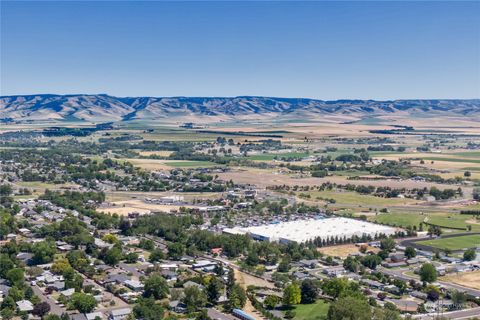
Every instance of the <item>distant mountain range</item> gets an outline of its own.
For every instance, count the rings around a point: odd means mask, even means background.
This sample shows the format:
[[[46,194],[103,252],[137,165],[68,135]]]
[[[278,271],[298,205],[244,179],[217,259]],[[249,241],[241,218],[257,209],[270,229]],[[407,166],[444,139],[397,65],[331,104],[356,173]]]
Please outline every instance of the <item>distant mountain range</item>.
[[[480,118],[480,99],[464,100],[401,100],[385,101],[363,100],[342,100],[328,101],[298,98],[282,98],[249,96],[227,97],[116,97],[103,94],[93,95],[82,94],[74,95],[61,95],[39,94],[37,95],[7,96],[0,96],[0,120],[5,121],[47,120],[100,122],[113,121],[175,119],[179,121],[189,121],[211,119],[215,122],[219,120],[278,117],[302,118],[317,117],[327,117],[356,120],[371,117],[401,116],[406,117],[440,117],[444,116],[457,117]]]

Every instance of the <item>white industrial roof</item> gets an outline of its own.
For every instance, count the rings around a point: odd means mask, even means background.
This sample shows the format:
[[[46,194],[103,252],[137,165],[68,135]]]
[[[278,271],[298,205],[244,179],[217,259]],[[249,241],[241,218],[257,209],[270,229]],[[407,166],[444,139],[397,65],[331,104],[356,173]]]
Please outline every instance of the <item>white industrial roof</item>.
[[[284,240],[302,243],[317,237],[325,239],[337,236],[342,237],[350,238],[356,235],[360,237],[364,234],[373,236],[379,234],[391,235],[395,232],[395,228],[354,219],[336,217],[334,218],[299,220],[261,226],[257,226],[244,228],[235,228],[227,230],[228,233],[248,233],[255,237],[261,237],[271,241],[279,241]]]

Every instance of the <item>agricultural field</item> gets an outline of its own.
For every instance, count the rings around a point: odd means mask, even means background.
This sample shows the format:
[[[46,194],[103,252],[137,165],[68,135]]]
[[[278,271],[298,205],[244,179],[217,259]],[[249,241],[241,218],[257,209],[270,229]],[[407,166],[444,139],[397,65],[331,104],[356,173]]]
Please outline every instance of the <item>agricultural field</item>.
[[[199,161],[177,160],[168,160],[146,159],[123,159],[129,162],[134,165],[146,170],[166,170],[174,168],[194,168],[205,167],[222,166],[215,163],[207,161]]]
[[[312,154],[304,152],[292,152],[290,153],[270,153],[260,154],[250,155],[247,157],[251,160],[256,161],[271,161],[275,159],[279,159],[283,158],[287,159],[298,158],[302,158],[310,156]]]

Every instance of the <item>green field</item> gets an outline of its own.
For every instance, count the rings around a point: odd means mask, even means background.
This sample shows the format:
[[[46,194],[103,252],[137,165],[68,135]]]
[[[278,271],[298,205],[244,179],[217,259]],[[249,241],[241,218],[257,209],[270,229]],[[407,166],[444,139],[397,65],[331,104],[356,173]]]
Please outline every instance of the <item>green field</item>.
[[[296,320],[316,320],[325,319],[328,311],[329,304],[322,300],[318,300],[316,303],[310,304],[302,304],[294,306],[296,315],[294,318]]]
[[[375,216],[370,217],[369,220],[372,221],[384,224],[391,225],[406,227],[409,226],[418,226],[422,221],[426,217],[416,213],[382,213]]]
[[[458,152],[452,154],[454,155],[461,156],[463,157],[480,158],[480,151],[467,151],[463,152]]]
[[[420,222],[423,222],[425,218],[428,223],[444,228],[457,228],[466,229],[469,224],[472,228],[472,231],[480,231],[480,224],[471,223],[467,223],[467,221],[472,221],[476,218],[472,215],[468,215],[452,213],[431,213],[423,215],[416,212],[394,212],[390,213],[382,213],[368,218],[372,221],[384,224],[399,226],[403,227],[412,226],[418,226]]]
[[[471,248],[475,247],[480,246],[480,235],[470,235],[455,237],[439,239],[420,241],[416,243],[420,244],[425,245],[444,250],[460,250],[466,248]]]
[[[207,161],[180,161],[176,162],[172,161],[173,162],[168,162],[167,165],[170,166],[180,168],[185,167],[189,168],[198,167],[205,167],[218,166],[220,165],[213,162]]]
[[[451,162],[470,163],[480,163],[480,159],[474,159],[456,158],[451,158],[433,157],[426,157],[421,159],[425,160],[434,161]]]
[[[302,152],[292,152],[290,153],[269,153],[254,155],[248,156],[249,160],[260,161],[271,161],[275,159],[286,158],[303,158],[313,154]]]

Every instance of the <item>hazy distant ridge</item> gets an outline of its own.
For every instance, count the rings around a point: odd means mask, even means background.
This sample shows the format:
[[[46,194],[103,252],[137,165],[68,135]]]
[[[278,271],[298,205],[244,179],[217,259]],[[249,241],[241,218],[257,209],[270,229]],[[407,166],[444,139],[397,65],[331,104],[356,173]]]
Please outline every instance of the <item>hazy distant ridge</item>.
[[[401,100],[385,101],[363,100],[343,100],[327,101],[310,99],[296,98],[254,97],[249,96],[231,97],[126,97],[122,98],[106,95],[57,95],[42,94],[38,95],[6,96],[0,97],[0,119],[10,118],[16,120],[43,120],[47,119],[101,121],[118,121],[136,119],[153,119],[191,116],[231,118],[237,116],[258,115],[256,116],[303,114],[312,116],[319,115],[346,115],[358,118],[370,116],[393,115],[399,114],[405,116],[422,113],[427,113],[435,116],[480,117],[480,99],[464,100]]]

